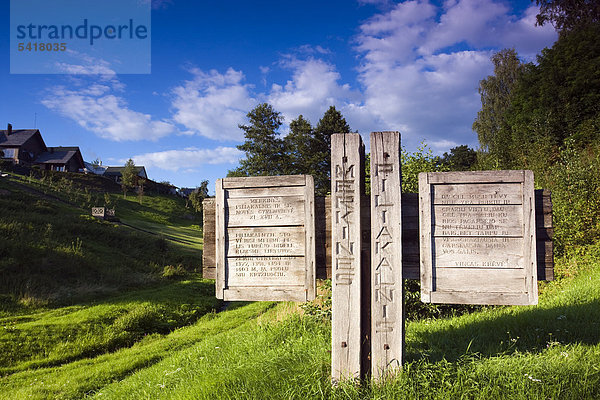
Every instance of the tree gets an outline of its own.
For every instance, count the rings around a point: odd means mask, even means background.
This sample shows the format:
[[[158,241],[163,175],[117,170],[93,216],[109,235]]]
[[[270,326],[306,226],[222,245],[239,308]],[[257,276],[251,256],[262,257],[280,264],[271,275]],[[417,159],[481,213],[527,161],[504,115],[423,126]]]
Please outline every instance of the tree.
[[[278,137],[280,133],[278,131],[283,121],[281,114],[274,110],[272,106],[266,103],[263,103],[258,105],[246,115],[249,121],[249,125],[239,125],[239,128],[243,130],[246,139],[243,144],[237,146],[238,149],[245,152],[247,158],[240,160],[240,167],[234,170],[228,172],[228,176],[248,176],[271,175],[282,175],[285,171],[285,153],[283,140]]]
[[[418,193],[418,174],[421,172],[429,172],[448,171],[448,167],[444,164],[439,156],[434,156],[432,150],[423,141],[413,154],[408,152],[402,147],[401,157],[402,173],[402,192],[407,193]]]
[[[551,23],[559,33],[560,37],[568,33],[590,25],[600,22],[600,2],[597,0],[536,0],[536,5],[540,6],[540,11],[536,18],[536,25],[541,26],[547,23]]]
[[[317,195],[325,195],[330,191],[331,149],[331,135],[335,133],[349,133],[351,130],[344,117],[334,106],[330,106],[323,116],[318,122],[314,132],[314,144],[310,164],[314,166],[314,171],[315,191]]]
[[[461,145],[450,149],[450,153],[445,152],[441,160],[443,164],[447,166],[450,170],[457,171],[465,171],[470,170],[477,161],[477,152],[473,149],[466,145]]]
[[[97,168],[102,165],[102,162],[100,158],[98,156],[96,159],[91,162],[91,165],[95,168]]]
[[[494,65],[494,74],[480,81],[478,92],[481,97],[482,106],[473,124],[473,130],[477,132],[479,142],[483,151],[488,153],[494,167],[507,168],[512,167],[511,149],[513,145],[510,127],[507,121],[507,113],[510,107],[517,84],[524,71],[524,66],[519,59],[514,49],[504,49],[492,56],[491,60]]]
[[[189,195],[189,199],[195,211],[202,215],[203,211],[203,200],[208,197],[208,186],[209,180],[203,180],[199,186]],[[201,227],[203,222],[201,218],[200,223]]]
[[[189,196],[189,198],[193,208],[198,212],[201,213],[203,209],[202,206],[202,201],[208,197],[208,186],[209,180],[203,180],[200,185],[200,186],[195,189]]]
[[[146,181],[145,179],[141,178],[142,179],[138,179],[137,185],[138,183],[137,190],[139,204],[142,204],[143,200],[144,192],[144,185]]]
[[[126,163],[122,172],[121,183],[122,189],[124,194],[124,198],[126,198],[126,194],[128,190],[135,187],[137,182],[137,169],[131,157]]]
[[[290,123],[290,132],[284,139],[284,148],[288,162],[286,168],[285,174],[308,174],[315,175],[316,169],[313,160],[313,156],[315,140],[313,133],[313,129],[309,121],[301,115]]]

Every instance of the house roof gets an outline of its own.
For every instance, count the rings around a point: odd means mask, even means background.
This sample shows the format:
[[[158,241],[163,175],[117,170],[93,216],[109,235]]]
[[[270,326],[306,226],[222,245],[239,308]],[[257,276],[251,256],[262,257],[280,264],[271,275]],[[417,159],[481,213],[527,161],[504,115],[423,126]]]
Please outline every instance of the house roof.
[[[81,168],[84,168],[85,164],[80,152],[79,147],[74,146],[72,147],[62,147],[48,147],[48,151],[41,154],[36,158],[34,162],[38,164],[67,164],[74,156],[79,162]]]
[[[53,152],[46,152],[41,154],[35,159],[35,163],[46,164],[65,164],[72,158],[76,155],[76,151],[57,151]]]
[[[121,167],[107,167],[105,172],[104,173],[105,176],[122,176],[122,172],[124,171],[125,167],[123,166]],[[144,166],[135,166],[136,171],[138,174],[142,172],[143,171],[145,175],[147,175]]]
[[[45,148],[45,144],[39,133],[39,130],[35,129],[20,129],[16,130],[12,130],[11,134],[7,136],[7,130],[0,130],[0,146],[5,147],[18,147],[24,144],[37,133],[40,135],[40,138]]]

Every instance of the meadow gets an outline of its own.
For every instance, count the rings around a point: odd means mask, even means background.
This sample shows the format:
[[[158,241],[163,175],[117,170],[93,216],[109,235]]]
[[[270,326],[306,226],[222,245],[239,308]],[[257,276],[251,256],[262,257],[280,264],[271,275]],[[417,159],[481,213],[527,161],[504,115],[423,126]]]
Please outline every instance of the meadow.
[[[148,194],[140,205],[133,195],[124,200],[119,192],[108,192],[116,205],[117,215],[138,229],[90,218],[89,209],[53,187],[24,177],[15,177],[0,181],[0,270],[3,278],[0,287],[0,399],[78,399],[82,398],[119,399],[309,399],[446,399],[450,398],[485,399],[592,399],[600,397],[600,244],[577,247],[556,258],[556,281],[540,284],[540,304],[528,307],[481,307],[443,318],[410,318],[406,325],[406,362],[401,371],[381,382],[351,382],[332,387],[330,380],[330,320],[326,300],[302,306],[286,302],[224,303],[214,298],[214,282],[200,278],[201,231],[180,199]],[[190,240],[186,244],[178,235],[152,230],[164,224]],[[330,282],[324,281],[321,293],[327,299]]]

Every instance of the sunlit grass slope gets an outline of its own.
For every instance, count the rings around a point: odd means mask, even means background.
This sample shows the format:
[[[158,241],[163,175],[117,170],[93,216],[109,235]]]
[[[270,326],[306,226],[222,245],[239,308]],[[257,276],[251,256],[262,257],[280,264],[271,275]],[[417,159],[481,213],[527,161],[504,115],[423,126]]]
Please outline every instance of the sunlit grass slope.
[[[532,307],[505,307],[489,309],[449,319],[412,322],[407,325],[407,362],[402,372],[383,383],[363,386],[345,385],[332,389],[329,383],[330,369],[330,325],[316,318],[294,316],[281,322],[247,324],[245,328],[212,337],[192,347],[181,350],[153,366],[103,388],[95,396],[99,398],[231,399],[346,398],[425,398],[448,399],[460,398],[501,399],[594,399],[600,397],[600,256],[600,247],[595,247],[595,257],[577,257],[561,262],[578,262],[583,270],[577,277],[550,284],[543,291],[539,305]]]

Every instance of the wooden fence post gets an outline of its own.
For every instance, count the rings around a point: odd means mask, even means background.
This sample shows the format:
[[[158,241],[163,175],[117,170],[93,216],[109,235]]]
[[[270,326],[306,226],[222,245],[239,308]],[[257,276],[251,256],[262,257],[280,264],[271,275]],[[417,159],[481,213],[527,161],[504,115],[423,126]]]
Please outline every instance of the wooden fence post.
[[[332,244],[332,381],[336,383],[341,380],[361,378],[362,311],[361,307],[363,300],[361,294],[361,249],[362,245],[361,228],[361,196],[364,186],[364,145],[359,134],[332,134],[331,141]]]
[[[370,137],[371,153],[370,173],[371,177],[371,341],[371,353],[372,377],[377,380],[386,376],[402,366],[404,342],[403,285],[402,262],[401,180],[400,145],[400,132],[372,132]]]

